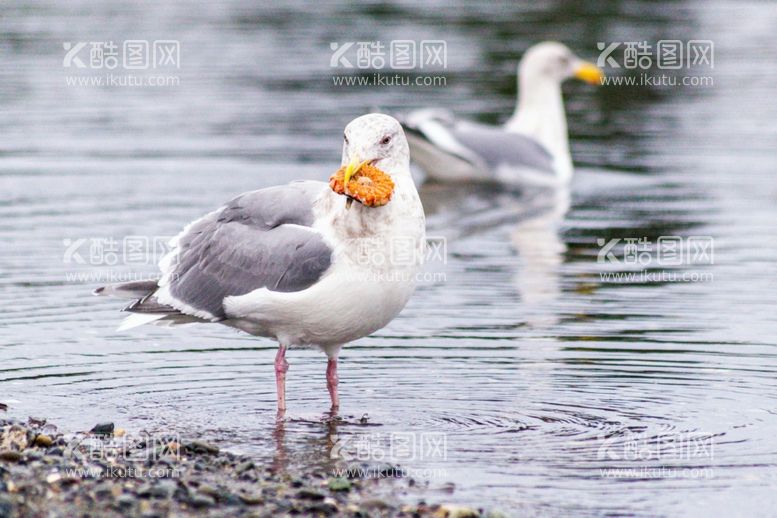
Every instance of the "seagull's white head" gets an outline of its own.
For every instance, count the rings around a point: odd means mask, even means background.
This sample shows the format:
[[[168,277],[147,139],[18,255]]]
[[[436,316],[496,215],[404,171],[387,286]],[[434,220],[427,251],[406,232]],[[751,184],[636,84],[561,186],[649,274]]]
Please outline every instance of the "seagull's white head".
[[[342,165],[349,165],[352,172],[358,169],[358,164],[365,163],[370,163],[392,176],[410,175],[409,168],[409,147],[403,129],[397,120],[387,115],[378,113],[373,113],[358,117],[350,122],[345,128],[342,158]]]
[[[576,78],[591,84],[599,85],[604,76],[601,70],[595,65],[579,58],[566,46],[557,42],[548,41],[537,44],[528,49],[521,60],[518,70],[519,77],[527,82],[537,84],[549,81],[559,84],[570,78]]]

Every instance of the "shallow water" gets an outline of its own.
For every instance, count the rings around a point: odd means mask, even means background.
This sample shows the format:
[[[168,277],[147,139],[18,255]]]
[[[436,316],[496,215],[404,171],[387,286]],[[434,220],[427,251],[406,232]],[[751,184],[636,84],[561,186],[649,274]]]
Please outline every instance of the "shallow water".
[[[197,435],[284,465],[313,462],[326,467],[333,444],[352,454],[370,442],[372,458],[408,433],[417,441],[444,438],[444,456],[431,451],[399,460],[433,491],[405,496],[494,506],[515,514],[754,514],[773,506],[777,449],[777,316],[777,190],[775,149],[777,129],[775,8],[758,3],[664,2],[659,10],[634,1],[500,8],[485,3],[433,8],[407,3],[349,7],[335,3],[327,16],[309,11],[301,4],[268,9],[238,4],[192,8],[180,3],[138,5],[39,2],[34,7],[4,6],[0,52],[0,290],[5,309],[0,316],[0,398],[15,416],[39,415],[76,430],[110,419],[131,430],[173,430]],[[350,119],[377,106],[390,111],[437,104],[492,123],[512,110],[515,59],[532,41],[560,38],[585,57],[596,58],[596,41],[711,38],[715,44],[714,87],[564,87],[577,172],[570,192],[495,192],[489,188],[423,186],[430,235],[446,239],[446,262],[436,261],[406,310],[387,328],[344,349],[340,372],[344,423],[327,424],[323,355],[314,351],[290,352],[288,422],[275,426],[274,343],[210,326],[115,333],[121,302],[91,297],[90,291],[110,276],[153,275],[153,264],[89,264],[92,239],[174,235],[187,222],[235,194],[297,178],[326,178],[339,161],[340,130]],[[402,39],[446,39],[448,47],[447,87],[333,87],[329,41]],[[134,38],[181,40],[180,85],[172,87],[66,87],[62,41],[120,41]],[[675,266],[647,263],[651,277],[614,282],[601,274],[643,271],[643,267],[596,260],[604,241],[631,238],[645,238],[655,246],[659,236],[712,237],[715,255]],[[64,255],[80,239],[79,260]]]

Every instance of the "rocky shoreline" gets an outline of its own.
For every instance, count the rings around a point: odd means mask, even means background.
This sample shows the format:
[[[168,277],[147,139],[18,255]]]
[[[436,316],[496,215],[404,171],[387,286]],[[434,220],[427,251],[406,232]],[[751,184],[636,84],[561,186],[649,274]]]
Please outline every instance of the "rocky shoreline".
[[[0,418],[0,518],[23,517],[137,516],[146,518],[172,516],[250,516],[265,517],[288,516],[343,516],[364,517],[405,516],[458,518],[501,515],[452,505],[403,505],[391,493],[415,485],[412,479],[391,477],[392,466],[368,467],[373,471],[387,470],[385,478],[357,478],[365,466],[354,466],[345,477],[329,477],[319,469],[279,470],[257,463],[249,457],[222,451],[218,446],[194,439],[148,435],[132,437],[111,423],[98,424],[88,432],[63,433],[45,420],[30,418],[27,422]]]

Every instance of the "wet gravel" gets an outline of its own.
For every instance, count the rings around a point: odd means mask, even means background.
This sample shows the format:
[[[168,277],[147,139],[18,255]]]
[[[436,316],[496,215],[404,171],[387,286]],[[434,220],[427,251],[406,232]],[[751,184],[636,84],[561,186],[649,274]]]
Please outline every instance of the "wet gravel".
[[[248,457],[220,450],[218,446],[200,440],[142,434],[132,437],[111,423],[98,423],[87,432],[65,433],[43,419],[30,418],[27,422],[0,418],[0,518],[22,516],[72,517],[91,516],[138,516],[146,518],[172,516],[351,516],[355,517],[424,516],[459,518],[474,516],[499,517],[499,513],[440,504],[428,505],[422,501],[415,505],[402,504],[390,495],[416,485],[411,478],[333,478],[312,467],[308,472],[279,472]],[[387,465],[377,469],[391,471],[397,468]]]

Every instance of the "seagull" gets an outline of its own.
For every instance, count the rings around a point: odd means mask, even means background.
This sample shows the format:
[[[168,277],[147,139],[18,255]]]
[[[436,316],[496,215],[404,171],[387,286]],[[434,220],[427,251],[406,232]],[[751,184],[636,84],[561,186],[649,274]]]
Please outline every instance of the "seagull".
[[[288,348],[319,347],[328,357],[326,377],[333,412],[339,409],[337,359],[343,345],[382,329],[401,312],[413,292],[425,249],[425,215],[409,169],[409,146],[399,121],[387,115],[375,113],[356,118],[345,127],[342,162],[350,176],[363,164],[370,163],[389,175],[394,183],[393,197],[385,206],[369,207],[334,192],[326,182],[299,181],[244,193],[190,224],[170,242],[172,249],[160,260],[160,281],[136,281],[98,288],[94,293],[134,299],[124,310],[132,313],[118,329],[125,330],[144,324],[171,325],[193,323],[218,323],[256,336],[273,338],[279,344],[275,362],[278,415],[286,410],[285,382],[288,363],[285,357]]]
[[[581,60],[564,45],[557,42],[543,42],[533,46],[525,53],[518,67],[519,90],[516,110],[502,127],[490,126],[455,118],[451,112],[441,109],[419,109],[401,117],[411,148],[412,159],[424,169],[430,179],[445,181],[493,181],[511,184],[564,185],[570,181],[573,169],[568,140],[566,120],[560,84],[572,76],[591,84],[601,84],[604,75],[596,65]]]

